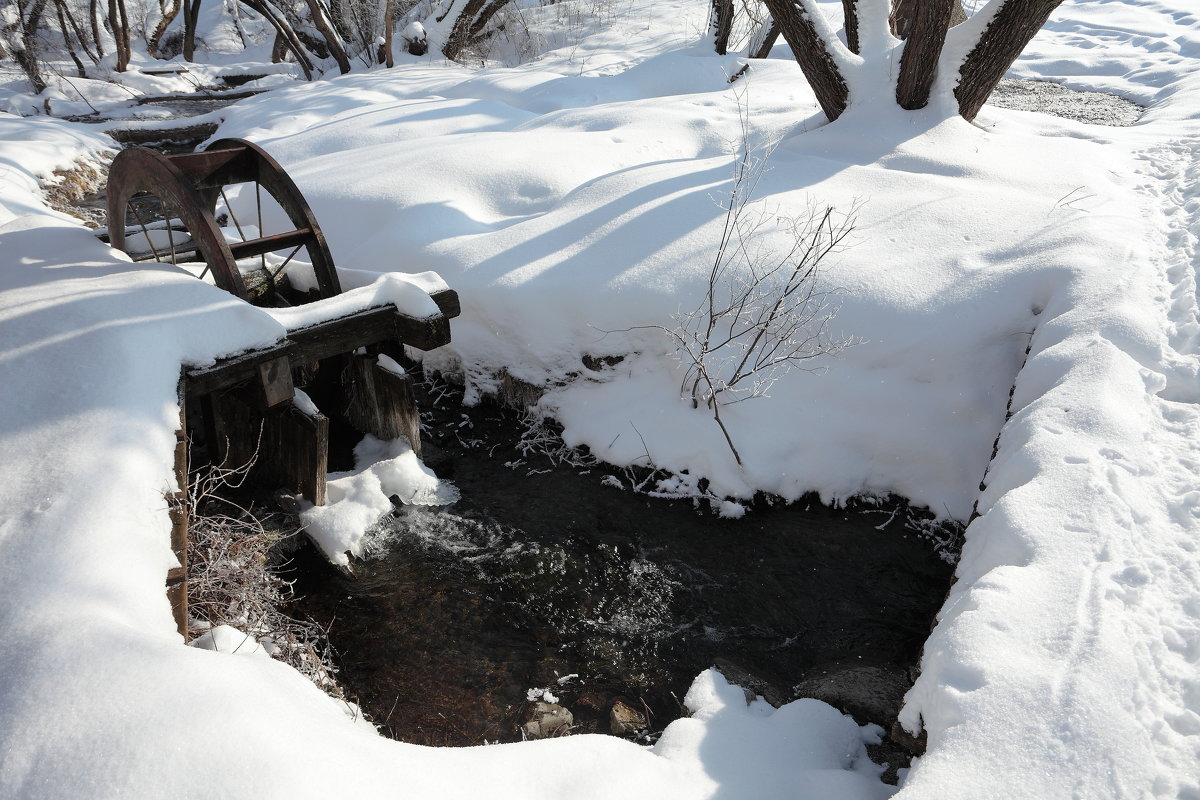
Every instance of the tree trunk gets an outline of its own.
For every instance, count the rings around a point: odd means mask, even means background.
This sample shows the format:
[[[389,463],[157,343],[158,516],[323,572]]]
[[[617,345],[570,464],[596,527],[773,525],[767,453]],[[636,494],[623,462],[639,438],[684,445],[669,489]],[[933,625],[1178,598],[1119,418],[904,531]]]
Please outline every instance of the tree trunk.
[[[13,55],[32,85],[36,95],[47,89],[47,85],[41,71],[38,55],[37,33],[47,0],[18,0],[17,4],[20,38],[17,48]]]
[[[282,41],[295,56],[307,80],[311,80],[313,66],[295,32],[287,21],[265,0],[240,0],[247,6],[268,20],[277,32],[276,47]]]
[[[381,53],[380,63],[384,63],[387,68],[394,67],[393,44],[394,40],[395,10],[395,0],[386,0],[383,19],[384,35],[383,53]]]
[[[751,38],[747,54],[750,59],[764,59],[768,57],[780,35],[780,27],[769,14]]]
[[[857,0],[842,0],[842,4],[844,13],[844,26],[848,48],[852,53],[861,54],[860,44],[857,5]]]
[[[470,34],[473,40],[480,40],[485,37],[485,31],[486,27],[497,12],[509,3],[511,0],[491,0],[483,9],[472,23],[470,29]]]
[[[104,53],[102,41],[100,33],[99,14],[99,0],[89,0],[89,17],[91,29],[98,57],[103,57]]]
[[[87,37],[70,10],[66,8],[64,0],[54,0],[59,8],[60,17],[65,16],[66,21],[80,47],[92,62],[94,64],[98,64],[99,60],[98,56],[94,54],[89,45]],[[66,37],[66,31],[64,28],[63,33],[65,39]]]
[[[159,47],[162,37],[169,26],[177,16],[181,9],[180,0],[173,0],[170,6],[162,8],[162,17],[151,34],[147,42],[147,50],[150,56],[155,58],[159,58]]]
[[[287,41],[282,34],[277,31],[273,41],[271,59],[273,63],[282,63],[289,49]]]
[[[194,60],[195,41],[201,0],[183,0],[184,28],[182,47],[183,58],[190,62]]]
[[[508,4],[510,0],[468,0],[456,18],[442,50],[444,56],[451,60],[457,60],[468,47],[476,45],[486,39],[486,26],[497,12]]]
[[[906,110],[913,110],[925,107],[928,103],[931,88],[936,77],[938,62],[950,23],[953,0],[899,0],[896,5],[897,10],[902,4],[908,6],[905,21],[905,32],[907,39],[901,58],[896,90],[897,103]]]
[[[86,70],[72,43],[71,30],[67,20],[68,14],[64,8],[62,0],[54,0],[61,34],[68,53],[76,67],[78,77],[86,78]],[[76,35],[76,40],[86,52],[86,44]]]
[[[1006,0],[989,23],[979,41],[967,56],[960,70],[960,81],[955,91],[961,115],[968,120],[973,120],[1000,79],[1055,9],[1063,0]]]
[[[124,0],[108,0],[108,19],[114,38],[116,60],[114,66],[115,71],[121,73],[125,72],[131,57],[131,43],[127,11]]]
[[[821,13],[804,0],[764,0],[814,92],[821,107],[830,121],[837,119],[847,107],[849,99],[848,87],[829,50],[828,45],[818,33],[810,14]]]
[[[327,15],[319,0],[306,0],[314,25],[325,40],[331,56],[335,59],[342,74],[347,74],[350,70],[349,60],[341,39],[333,28]]]
[[[717,55],[726,55],[728,51],[729,40],[731,35],[734,12],[734,0],[711,0],[711,12],[710,29],[714,36],[714,47]]]

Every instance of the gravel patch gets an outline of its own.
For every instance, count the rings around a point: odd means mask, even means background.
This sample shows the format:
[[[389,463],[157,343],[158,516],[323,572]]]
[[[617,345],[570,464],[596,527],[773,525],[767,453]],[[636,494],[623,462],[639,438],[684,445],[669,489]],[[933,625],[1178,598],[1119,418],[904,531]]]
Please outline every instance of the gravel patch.
[[[1045,113],[1090,124],[1125,127],[1134,124],[1144,110],[1141,106],[1111,94],[1074,90],[1047,81],[1024,80],[1004,78],[995,88],[987,103],[1002,108]]]

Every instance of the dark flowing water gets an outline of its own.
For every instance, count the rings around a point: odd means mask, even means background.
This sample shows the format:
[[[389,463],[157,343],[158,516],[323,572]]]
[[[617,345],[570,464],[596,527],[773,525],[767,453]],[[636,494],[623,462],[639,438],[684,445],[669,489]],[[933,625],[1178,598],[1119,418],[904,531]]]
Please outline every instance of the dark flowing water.
[[[463,492],[461,501],[443,508],[401,507],[380,531],[386,554],[354,564],[355,579],[311,563],[301,569],[299,610],[329,627],[345,688],[394,739],[452,746],[522,739],[521,723],[531,709],[530,690],[546,689],[575,716],[571,732],[608,732],[610,709],[617,700],[650,715],[645,741],[682,713],[679,702],[696,674],[712,665],[777,704],[801,696],[818,696],[866,721],[890,727],[953,570],[937,552],[929,531],[953,539],[953,530],[931,528],[901,504],[831,509],[817,503],[759,504],[740,520],[724,520],[687,502],[656,499],[605,484],[606,469],[569,467],[520,451],[520,417],[492,406],[463,409],[452,403],[427,415],[426,459]]]

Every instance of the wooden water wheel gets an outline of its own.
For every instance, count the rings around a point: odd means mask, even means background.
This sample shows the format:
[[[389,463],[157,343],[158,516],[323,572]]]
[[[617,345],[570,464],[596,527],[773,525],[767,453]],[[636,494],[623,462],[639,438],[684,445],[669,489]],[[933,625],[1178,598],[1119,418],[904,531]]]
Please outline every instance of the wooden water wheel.
[[[180,408],[199,408],[209,460],[215,465],[244,466],[256,480],[303,496],[316,506],[325,502],[331,420],[386,440],[404,436],[420,456],[420,427],[410,375],[396,368],[405,346],[427,351],[450,342],[449,320],[461,311],[456,292],[445,289],[429,294],[440,312],[431,316],[411,317],[388,303],[290,329],[280,342],[218,360],[216,364],[184,368],[179,386]],[[223,139],[196,153],[169,156],[142,146],[121,151],[111,165],[107,195],[108,242],[135,260],[175,263],[242,299],[260,306],[290,305],[334,297],[343,291],[326,240],[306,200],[278,163],[259,146],[241,139]],[[188,636],[187,596],[188,465],[191,442],[188,414],[182,410],[176,450],[176,476],[181,490],[172,506],[172,545],[182,566],[169,571],[167,587],[181,635]],[[304,249],[311,272],[296,256]],[[233,203],[225,190],[240,187]]]
[[[210,273],[216,285],[245,300],[260,305],[290,304],[300,294],[307,300],[331,297],[342,291],[327,243],[310,207],[295,184],[278,163],[259,146],[245,140],[229,138],[214,142],[201,152],[170,156],[142,146],[121,151],[110,168],[107,202],[109,243],[138,260],[153,260],[178,264],[203,263],[202,277]],[[287,268],[303,248],[312,267],[313,282],[299,292],[286,280]],[[225,190],[236,185],[252,185],[253,210],[247,219],[239,219]],[[281,230],[269,232],[272,222],[279,224],[279,208],[290,222]],[[218,202],[226,209],[218,218]]]

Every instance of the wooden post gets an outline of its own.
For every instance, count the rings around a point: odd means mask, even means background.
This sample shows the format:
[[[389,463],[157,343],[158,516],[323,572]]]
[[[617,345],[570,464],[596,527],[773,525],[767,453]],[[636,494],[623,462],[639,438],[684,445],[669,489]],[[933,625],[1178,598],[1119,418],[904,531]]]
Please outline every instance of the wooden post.
[[[181,566],[168,570],[166,582],[166,591],[180,635],[187,641],[189,637],[187,584],[189,507],[188,502],[188,442],[186,434],[186,410],[183,388],[185,379],[181,379],[179,398],[180,410],[180,426],[176,433],[175,461],[174,470],[179,490],[168,496],[170,518],[172,523],[171,546]]]
[[[329,420],[324,414],[305,411],[292,400],[265,411],[258,404],[260,387],[256,385],[249,388],[215,393],[212,400],[218,462],[226,469],[237,469],[253,462],[250,472],[251,480],[301,494],[316,506],[325,503],[329,434]]]
[[[417,456],[421,457],[420,422],[414,394],[412,377],[407,374],[398,374],[381,366],[376,355],[356,355],[351,357],[345,387],[347,420],[356,428],[386,441],[402,435],[407,438]]]
[[[264,419],[262,443],[260,457],[262,478],[287,491],[299,493],[316,506],[325,505],[329,440],[329,419],[319,412],[305,410],[293,402],[283,409],[269,413]]]

